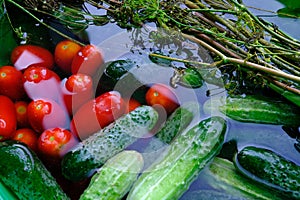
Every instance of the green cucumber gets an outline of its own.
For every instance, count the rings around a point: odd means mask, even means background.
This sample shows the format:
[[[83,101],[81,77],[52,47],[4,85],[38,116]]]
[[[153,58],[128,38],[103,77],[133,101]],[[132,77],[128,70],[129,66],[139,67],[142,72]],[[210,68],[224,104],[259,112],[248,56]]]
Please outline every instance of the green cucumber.
[[[175,137],[177,135],[183,131],[191,122],[196,114],[199,113],[199,103],[189,102],[177,108],[167,119],[162,125],[159,131],[155,134],[154,139],[150,141],[148,148],[147,146],[147,151],[154,151],[158,150],[162,148],[171,142]]]
[[[288,160],[282,156],[276,153],[271,150],[263,148],[251,146],[247,146],[240,151],[236,155],[234,159],[234,163],[236,167],[241,173],[250,178],[264,185],[282,192],[287,195],[291,195],[289,199],[300,199],[300,167],[293,162]]]
[[[226,130],[226,121],[220,117],[213,117],[203,120],[187,131],[177,136],[171,143],[168,148],[166,153],[149,167],[142,174],[135,183],[127,198],[129,200],[141,200],[145,199],[149,200],[178,199],[189,187],[192,182],[212,158],[218,154],[223,144]]]
[[[112,199],[116,200],[121,199],[126,195],[136,180],[138,175],[143,167],[143,158],[141,154],[135,151],[124,150],[111,158],[106,162],[92,178],[90,183],[88,187],[80,197],[80,200],[99,200]]]
[[[239,173],[232,162],[226,159],[215,157],[212,163],[210,163],[209,167],[205,169],[203,176],[204,176],[210,186],[219,191],[221,190],[227,194],[236,195],[240,196],[246,199],[251,199],[272,200],[279,200],[283,199],[286,195],[281,194],[277,191],[266,187],[262,185],[257,184],[257,182]]]
[[[300,125],[300,111],[298,107],[292,104],[282,101],[278,101],[265,97],[248,95],[244,97],[240,96],[228,97],[223,105],[220,105],[219,108],[220,112],[221,112],[230,118],[238,121],[254,123],[271,124],[281,125],[294,126],[296,127]],[[213,101],[211,105],[214,105]],[[208,104],[209,102],[204,105]]]
[[[54,178],[34,153],[25,145],[21,143],[14,141],[6,141],[0,143],[0,158],[3,162],[0,162],[0,180],[20,199],[43,200],[62,200],[69,199],[60,187]]]
[[[66,179],[77,181],[81,180],[90,176],[94,173],[96,169],[100,167],[111,157],[123,150],[138,139],[142,137],[152,129],[158,120],[158,114],[155,109],[149,106],[140,106],[133,111],[125,115],[118,119],[113,123],[79,143],[69,152],[63,157],[62,164],[62,172]]]
[[[6,186],[1,182],[3,181],[0,181],[0,200],[18,200],[18,199],[14,193]]]

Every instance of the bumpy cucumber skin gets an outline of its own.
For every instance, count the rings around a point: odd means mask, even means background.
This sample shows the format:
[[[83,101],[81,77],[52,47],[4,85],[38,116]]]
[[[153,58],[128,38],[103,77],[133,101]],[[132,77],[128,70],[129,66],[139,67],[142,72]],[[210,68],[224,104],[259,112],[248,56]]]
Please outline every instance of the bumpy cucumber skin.
[[[20,199],[43,200],[64,200],[69,199],[60,187],[54,178],[34,153],[29,149],[24,144],[13,141],[6,141],[0,143],[0,159],[6,162],[0,162],[0,177],[2,182],[13,192]]]
[[[290,199],[300,199],[300,166],[299,166],[292,162],[279,155],[271,150],[258,147],[250,146],[245,147],[235,156],[234,163],[237,169],[243,174],[265,185],[275,189],[281,191],[285,194],[291,196]]]
[[[65,155],[62,161],[62,172],[66,179],[77,181],[89,177],[96,169],[100,167],[111,157],[120,152],[152,129],[157,121],[158,117],[158,113],[151,106],[140,106],[133,111],[116,120],[116,121],[98,132],[94,134],[80,143],[73,149]]]
[[[217,190],[224,190],[226,193],[242,197],[246,199],[251,199],[272,200],[279,200],[286,199],[285,195],[281,194],[276,190],[274,190],[259,184],[255,181],[239,173],[232,162],[226,159],[215,157],[213,161],[209,166],[204,172],[210,186],[211,186]]]
[[[135,183],[127,198],[129,200],[158,200],[156,199],[164,200],[168,199],[172,200],[177,199],[185,192],[199,173],[206,165],[220,150],[224,140],[226,129],[226,121],[220,117],[213,117],[203,120],[188,131],[181,134],[172,141],[166,155],[144,171]]]
[[[257,96],[253,96],[249,95],[249,96],[242,97],[238,96],[234,97],[227,97],[225,105],[219,107],[220,111],[229,117],[235,120],[243,122],[261,123],[270,124],[284,125],[293,126],[300,126],[300,112],[297,106],[280,101],[274,101],[268,98],[264,98]]]
[[[88,187],[80,197],[80,200],[112,200],[110,199],[118,200],[123,198],[128,192],[133,184],[136,180],[138,175],[143,167],[143,158],[141,154],[135,151],[124,150],[111,158],[106,162],[92,178],[90,183]]]
[[[148,146],[145,151],[147,152],[151,152],[159,150],[163,148],[167,145],[174,139],[176,135],[180,134],[191,122],[192,121],[196,111],[194,110],[199,110],[198,104],[193,102],[191,102],[183,106],[178,107],[167,119],[165,123],[163,124],[162,125],[161,129],[156,133],[154,137],[150,142]]]

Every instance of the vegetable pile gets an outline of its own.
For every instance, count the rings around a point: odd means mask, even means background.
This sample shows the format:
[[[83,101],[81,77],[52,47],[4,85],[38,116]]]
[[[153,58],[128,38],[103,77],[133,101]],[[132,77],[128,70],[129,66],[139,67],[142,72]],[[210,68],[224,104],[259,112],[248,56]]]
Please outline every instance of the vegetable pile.
[[[116,1],[77,1],[75,5],[65,1],[22,1],[6,0],[1,2],[5,23],[12,25],[10,32],[14,38],[10,49],[6,49],[0,62],[0,159],[8,161],[0,163],[0,199],[122,199],[195,199],[200,198],[255,199],[300,199],[300,161],[292,158],[300,152],[299,143],[294,143],[293,151],[286,156],[269,144],[260,143],[260,138],[244,143],[239,138],[242,134],[238,126],[257,125],[279,129],[283,129],[293,139],[299,139],[300,115],[300,78],[299,63],[300,42],[284,33],[272,24],[254,15],[240,2],[235,0],[171,1],[138,0]],[[110,23],[137,34],[133,38],[134,44],[143,49],[137,53],[131,48],[131,53],[138,57],[127,57],[106,60],[101,45],[97,46],[82,38],[79,33],[91,26],[99,26]],[[51,33],[50,40],[37,40],[30,34],[26,35],[21,26],[17,28],[19,22],[10,17],[14,7]],[[105,11],[106,15],[96,15],[89,12],[86,5]],[[150,28],[149,38],[142,38],[137,32]],[[199,49],[203,50],[212,59],[201,59]],[[220,97],[211,88],[221,89],[224,95]],[[208,184],[200,191],[192,188],[204,184]],[[152,76],[163,77],[161,81],[152,81]],[[153,42],[155,47],[147,49],[146,44]],[[283,141],[291,141],[284,136]],[[153,24],[159,29],[152,29]],[[50,41],[51,45],[44,45]]]

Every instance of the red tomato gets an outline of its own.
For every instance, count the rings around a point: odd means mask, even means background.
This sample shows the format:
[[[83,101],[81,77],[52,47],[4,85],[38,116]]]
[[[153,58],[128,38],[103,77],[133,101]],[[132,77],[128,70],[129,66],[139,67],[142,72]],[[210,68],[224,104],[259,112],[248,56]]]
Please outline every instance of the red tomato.
[[[171,89],[171,88],[166,85],[162,84],[154,84],[154,85],[150,87],[146,94],[146,101],[148,105],[152,106],[156,105],[161,106],[165,109],[166,113],[169,114],[173,112],[179,105],[178,101],[175,94]]]
[[[37,148],[37,143],[38,137],[37,133],[33,130],[29,128],[20,128],[22,129],[17,129],[12,139],[15,140],[25,143],[29,148],[36,152]]]
[[[102,65],[104,61],[103,62],[103,57],[101,52],[100,51],[96,46],[92,45],[86,45],[81,48],[74,57],[72,63],[71,68],[72,74],[83,73],[91,76],[95,75]]]
[[[0,95],[0,137],[0,141],[7,140],[5,139],[10,139],[14,134],[16,130],[17,124],[16,114],[14,104],[11,99],[6,96],[2,95]]]
[[[64,128],[68,128],[69,120],[68,114],[66,112],[59,104],[52,100],[48,99],[49,100],[43,99],[38,99],[30,102],[28,106],[28,119],[31,126],[36,132],[41,133],[45,130],[50,128],[59,127]]]
[[[51,69],[54,65],[54,58],[51,52],[48,50],[42,47],[34,45],[20,45],[13,49],[13,50],[11,54],[11,61],[15,67],[19,70],[22,70],[33,64],[40,64],[47,68]]]
[[[65,129],[56,127],[57,128],[48,129],[46,130],[39,136],[38,141],[38,150],[42,155],[47,156],[59,158],[62,158],[74,145],[78,143],[77,139],[75,138],[71,132]]]
[[[28,103],[24,101],[17,101],[13,104],[15,105],[17,120],[17,125],[19,128],[30,127],[29,121],[28,120],[27,111]]]
[[[131,112],[132,111],[138,107],[141,106],[141,103],[136,100],[132,98],[128,99],[130,100],[125,101],[127,105],[126,112],[127,113]]]
[[[88,101],[94,96],[93,86],[93,82],[92,78],[88,75],[82,74],[72,74],[68,79],[64,79],[62,82],[62,90],[64,102],[69,113],[71,115],[77,111],[80,106],[81,106]]]
[[[15,67],[11,66],[3,66],[1,67],[0,68],[0,94],[3,95],[7,96],[13,100],[21,99],[21,98],[25,97],[25,91],[23,85],[22,79],[23,75],[21,71],[17,70]]]
[[[63,40],[56,45],[54,55],[55,62],[60,69],[67,73],[71,73],[71,67],[72,61],[74,57],[81,48],[82,47],[78,44],[70,40]]]
[[[78,109],[73,118],[71,122],[71,131],[75,134],[81,139],[86,138],[97,131],[111,123],[125,113],[125,104],[119,92],[114,91],[110,91],[103,94],[99,96],[95,99],[88,102]]]
[[[60,81],[61,81],[58,75],[53,71],[45,67],[41,66],[37,64],[38,65],[33,65],[27,68],[24,72],[23,76],[24,88],[28,96],[32,99],[47,98],[57,100],[61,95],[60,85]]]

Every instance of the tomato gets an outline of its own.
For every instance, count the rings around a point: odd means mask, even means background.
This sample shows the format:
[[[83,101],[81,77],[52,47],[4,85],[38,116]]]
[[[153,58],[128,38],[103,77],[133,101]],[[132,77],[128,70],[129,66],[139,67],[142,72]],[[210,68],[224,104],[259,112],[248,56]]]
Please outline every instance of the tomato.
[[[95,75],[98,70],[99,70],[103,63],[104,62],[102,54],[98,48],[96,46],[92,45],[88,45],[81,47],[81,48],[74,57],[72,61],[71,70],[73,75],[74,74],[81,73],[86,74],[91,76]]]
[[[165,109],[166,113],[169,114],[173,112],[179,105],[177,98],[175,94],[171,89],[171,88],[166,85],[162,84],[155,84],[151,86],[147,92],[145,97],[148,105],[152,106],[156,105],[161,106]]]
[[[28,103],[25,101],[17,101],[14,103],[16,112],[17,120],[17,126],[20,128],[30,127],[29,121],[28,120],[27,111]]]
[[[69,74],[71,73],[71,69],[72,61],[74,57],[81,48],[82,47],[78,44],[70,40],[63,40],[56,45],[54,55],[55,62],[60,69]]]
[[[2,95],[0,95],[0,137],[0,141],[7,140],[5,139],[10,139],[14,134],[16,130],[17,124],[16,114],[14,104],[12,100],[6,96]]]
[[[36,132],[41,133],[45,130],[50,128],[59,127],[64,128],[68,128],[69,120],[68,114],[67,113],[59,104],[52,100],[48,99],[49,100],[43,99],[38,99],[30,102],[27,109],[28,115],[28,119],[31,126]]]
[[[128,113],[132,111],[138,107],[141,106],[141,103],[138,101],[132,98],[130,98],[130,99],[126,101],[125,99],[125,101],[127,105],[126,109],[126,113]]]
[[[37,146],[38,134],[33,130],[29,128],[20,128],[22,129],[17,129],[12,139],[15,140],[25,143],[29,148],[36,152],[37,148]]]
[[[64,102],[69,113],[71,115],[76,112],[78,108],[89,100],[94,96],[93,86],[93,82],[92,78],[88,75],[82,74],[76,74],[72,75],[68,78],[63,80],[62,83],[62,90]]]
[[[40,64],[45,67],[51,69],[53,68],[54,64],[54,57],[50,51],[42,47],[34,45],[30,45],[26,44],[28,45],[21,45],[14,48],[11,54],[11,61],[15,67],[19,70],[23,70],[27,68],[29,66],[33,64]]]
[[[111,91],[103,94],[99,96],[95,99],[91,100],[80,107],[73,117],[70,127],[71,131],[81,139],[86,138],[97,131],[111,123],[125,113],[125,104],[119,92],[115,91]]]
[[[13,100],[21,99],[26,96],[24,95],[26,94],[24,89],[22,79],[23,75],[21,71],[17,70],[15,67],[11,66],[3,66],[1,67],[0,68],[0,94],[3,95],[7,96]]]
[[[44,156],[48,156],[52,157],[59,158],[63,157],[74,145],[78,143],[77,139],[76,139],[70,131],[62,128],[55,127],[55,128],[45,130],[39,137],[38,140],[38,151]]]
[[[61,97],[60,82],[61,81],[58,75],[53,71],[49,69],[38,64],[37,65],[33,65],[29,67],[24,71],[23,76],[23,80],[24,88],[28,96],[32,99],[47,98],[56,100]]]

